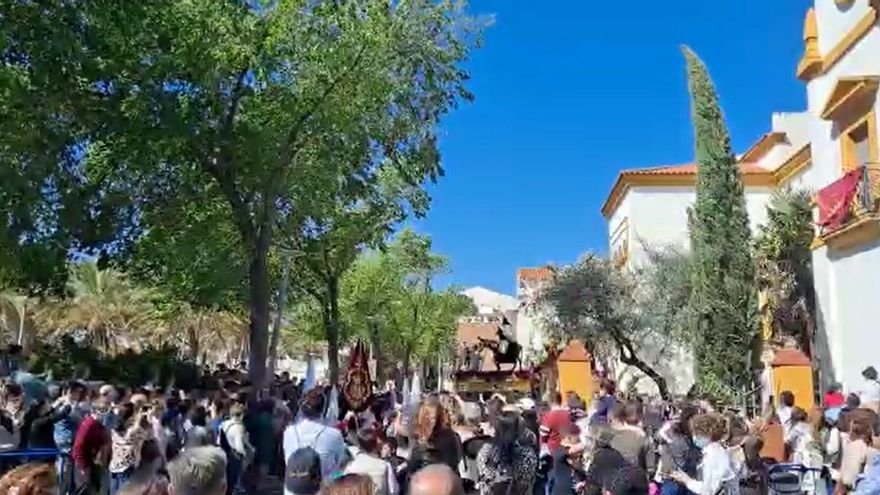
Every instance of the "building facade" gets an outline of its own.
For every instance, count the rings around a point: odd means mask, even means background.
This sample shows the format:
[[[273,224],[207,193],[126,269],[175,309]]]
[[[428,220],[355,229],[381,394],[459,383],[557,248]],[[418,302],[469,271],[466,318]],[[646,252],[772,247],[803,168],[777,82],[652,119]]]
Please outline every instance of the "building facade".
[[[804,180],[816,193],[816,217],[820,224],[813,246],[814,281],[817,298],[817,351],[823,385],[837,380],[848,390],[856,391],[862,382],[861,371],[869,365],[878,366],[880,359],[875,351],[880,341],[871,301],[880,293],[880,216],[878,212],[878,152],[877,112],[880,108],[876,95],[880,78],[880,29],[878,23],[880,0],[816,0],[805,16],[804,54],[797,68],[798,77],[806,83],[813,164]]]
[[[752,232],[767,219],[766,207],[774,189],[785,187],[807,188],[815,193],[817,230],[812,248],[817,307],[816,359],[824,386],[836,380],[852,391],[861,382],[861,370],[870,365],[880,365],[874,349],[880,341],[869,300],[880,293],[880,214],[878,208],[880,178],[877,121],[877,90],[880,79],[880,0],[816,0],[805,16],[803,57],[797,65],[797,76],[805,82],[809,105],[805,112],[773,114],[769,132],[738,158]],[[687,211],[695,199],[696,168],[694,164],[626,170],[621,172],[601,210],[608,222],[610,255],[623,267],[634,268],[649,261],[649,250],[670,246],[689,249]],[[693,374],[673,375],[669,376],[672,392],[683,393],[693,382]],[[675,355],[678,369],[691,369],[686,352]],[[650,357],[660,368],[668,354]]]

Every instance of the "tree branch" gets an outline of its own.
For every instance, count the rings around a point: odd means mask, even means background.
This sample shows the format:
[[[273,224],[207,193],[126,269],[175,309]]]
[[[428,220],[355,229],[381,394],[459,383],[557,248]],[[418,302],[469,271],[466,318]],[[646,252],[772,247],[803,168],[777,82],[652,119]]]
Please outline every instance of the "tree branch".
[[[236,82],[231,94],[231,99],[221,126],[222,135],[227,138],[234,122],[234,120],[238,111],[240,100],[244,93],[244,81],[248,72],[248,68],[244,68],[239,73],[236,79]]]
[[[250,207],[239,192],[232,175],[228,168],[222,167],[208,158],[202,161],[203,166],[206,170],[217,182],[224,196],[230,204],[233,212],[235,223],[238,228],[240,233],[248,245],[255,245],[257,240],[257,233],[251,217]]]
[[[364,43],[356,55],[351,65],[338,77],[333,80],[324,90],[320,96],[316,99],[312,105],[299,119],[296,124],[292,127],[282,148],[279,159],[279,163],[283,166],[288,165],[300,147],[299,138],[302,129],[306,123],[320,108],[340,83],[351,75],[355,69],[359,66],[367,49],[368,44]]]
[[[670,396],[666,380],[651,366],[646,362],[637,356],[633,349],[632,342],[618,331],[611,329],[610,333],[620,352],[620,360],[625,364],[634,366],[655,382],[661,397],[667,400]]]

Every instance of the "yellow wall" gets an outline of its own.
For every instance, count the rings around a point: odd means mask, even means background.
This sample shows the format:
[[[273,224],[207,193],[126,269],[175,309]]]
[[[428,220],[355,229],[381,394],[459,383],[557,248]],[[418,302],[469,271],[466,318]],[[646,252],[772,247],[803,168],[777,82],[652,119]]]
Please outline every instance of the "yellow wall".
[[[563,395],[569,391],[575,391],[585,402],[589,402],[593,397],[594,383],[590,362],[564,361],[558,362],[559,386],[559,391]]]
[[[779,395],[784,391],[791,391],[795,396],[795,405],[809,412],[815,405],[814,398],[813,377],[811,367],[804,365],[797,365],[795,366],[778,366],[773,368],[773,388],[777,406],[779,405]]]

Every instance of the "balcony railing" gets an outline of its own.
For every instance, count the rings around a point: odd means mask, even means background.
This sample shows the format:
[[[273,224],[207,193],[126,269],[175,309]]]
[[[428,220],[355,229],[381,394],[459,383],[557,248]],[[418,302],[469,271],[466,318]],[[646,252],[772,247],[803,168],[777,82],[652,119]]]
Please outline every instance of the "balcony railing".
[[[856,222],[870,215],[878,213],[880,204],[880,163],[868,163],[856,169],[819,191],[818,200],[820,210],[824,208],[829,210],[820,213],[819,233],[821,237],[830,236]],[[829,196],[834,200],[824,205],[822,195],[828,192],[833,193]],[[846,204],[834,204],[834,201],[846,201]]]

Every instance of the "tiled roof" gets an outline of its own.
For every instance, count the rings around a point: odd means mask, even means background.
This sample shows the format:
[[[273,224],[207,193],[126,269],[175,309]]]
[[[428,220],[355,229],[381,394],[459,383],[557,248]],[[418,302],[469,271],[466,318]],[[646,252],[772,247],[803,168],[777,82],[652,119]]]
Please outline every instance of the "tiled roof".
[[[530,268],[520,268],[517,272],[517,281],[542,281],[552,279],[553,272],[552,268],[544,266],[546,267]]]
[[[663,166],[647,168],[625,170],[621,174],[634,175],[696,175],[697,169],[697,164],[691,163],[690,164]],[[770,174],[770,171],[753,163],[739,163],[740,173],[744,175],[761,174]]]
[[[774,353],[773,359],[770,366],[809,366],[812,364],[809,358],[801,351],[797,349],[787,348],[776,350]]]
[[[687,164],[623,170],[619,175],[611,191],[602,208],[602,214],[609,219],[622,200],[627,190],[633,186],[659,187],[680,186],[687,186],[692,187],[696,184],[697,164],[692,163]],[[773,172],[752,162],[740,162],[739,166],[744,185],[756,187],[771,187],[777,184],[777,179]]]
[[[590,356],[584,344],[581,340],[575,339],[570,341],[563,351],[559,354],[558,361],[569,362],[590,362]]]

